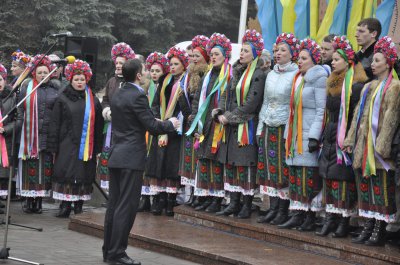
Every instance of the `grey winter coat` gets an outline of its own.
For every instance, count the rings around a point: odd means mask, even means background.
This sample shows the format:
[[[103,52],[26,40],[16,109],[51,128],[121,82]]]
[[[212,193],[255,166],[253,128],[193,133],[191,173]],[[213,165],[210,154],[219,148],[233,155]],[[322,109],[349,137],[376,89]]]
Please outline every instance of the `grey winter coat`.
[[[319,141],[321,136],[323,123],[326,100],[326,81],[328,76],[328,72],[322,65],[315,65],[307,71],[304,77],[305,81],[302,96],[302,115],[303,113],[302,122],[303,120],[302,129],[303,154],[298,154],[297,143],[294,144],[296,146],[293,157],[287,158],[286,163],[290,166],[295,166],[318,167],[318,150],[310,154],[308,146],[309,139],[315,139]],[[288,130],[288,122],[285,129],[285,139],[287,138]]]

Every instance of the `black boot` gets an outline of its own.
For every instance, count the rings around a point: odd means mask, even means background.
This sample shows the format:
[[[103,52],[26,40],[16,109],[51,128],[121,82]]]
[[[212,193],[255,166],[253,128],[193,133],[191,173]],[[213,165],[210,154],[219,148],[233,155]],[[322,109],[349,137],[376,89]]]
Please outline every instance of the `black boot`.
[[[40,197],[36,197],[34,200],[34,204],[33,211],[34,213],[41,214],[42,212],[42,198]]]
[[[289,229],[296,228],[302,225],[303,221],[304,223],[305,212],[300,210],[296,210],[289,220],[277,226],[280,229]]]
[[[375,224],[375,220],[371,218],[371,219],[366,220],[363,229],[358,237],[353,238],[351,242],[354,243],[359,244],[363,244],[371,237]]]
[[[156,210],[158,206],[159,202],[159,200],[160,196],[158,195],[153,195],[153,198],[151,208],[151,213],[154,213]]]
[[[347,237],[347,236],[349,232],[349,225],[350,217],[341,217],[339,223],[339,224],[336,230],[332,235],[333,238],[342,238]]]
[[[176,197],[178,195],[175,193],[171,193],[167,195],[169,196],[168,197],[166,211],[166,216],[173,216],[174,214],[173,209],[175,205],[176,201]]]
[[[321,236],[326,236],[330,233],[334,231],[337,227],[337,214],[329,213],[327,212],[325,217],[324,220],[323,225],[320,231],[315,232],[316,235]]]
[[[310,211],[306,212],[306,217],[304,221],[301,226],[297,228],[298,231],[305,232],[313,231],[316,229],[315,220],[316,213],[309,210]]]
[[[276,216],[278,212],[279,204],[279,197],[270,197],[270,207],[267,214],[264,216],[260,216],[257,220],[258,223],[268,223],[273,220]]]
[[[230,202],[228,206],[223,210],[219,212],[216,213],[217,216],[222,215],[228,216],[232,214],[236,215],[239,213],[240,209],[240,199],[241,193],[237,192],[230,192]]]
[[[384,245],[385,241],[385,235],[386,227],[387,223],[383,221],[377,220],[376,220],[374,228],[372,233],[370,237],[365,243],[365,245],[372,246],[380,246]]]
[[[77,200],[79,201],[75,201],[74,204],[74,213],[75,215],[80,214],[83,212],[83,207],[84,201],[82,200]]]
[[[193,202],[189,205],[194,208],[195,208],[201,205],[205,201],[206,197],[200,196],[194,196]]]
[[[290,204],[290,200],[287,200],[279,199],[279,204],[278,213],[274,219],[270,222],[270,224],[275,225],[280,225],[284,223],[288,220],[288,209]]]
[[[167,204],[167,193],[165,192],[161,192],[159,195],[159,201],[155,208],[153,212],[154,215],[161,215],[163,210],[166,208]]]
[[[139,204],[137,212],[147,212],[151,210],[150,196],[148,195],[142,195]]]
[[[212,201],[212,197],[207,196],[203,202],[203,203],[196,207],[195,206],[195,211],[203,211],[208,207],[211,205]]]
[[[194,189],[193,187],[189,188],[191,189],[191,193],[189,199],[185,204],[185,205],[189,205],[189,206],[193,203],[194,199]]]
[[[211,213],[215,213],[221,210],[221,203],[223,198],[217,197],[213,197],[212,202],[205,210],[205,212]]]
[[[59,211],[56,215],[56,217],[63,218],[68,218],[71,212],[71,206],[72,202],[64,201],[62,201],[60,205],[60,207]]]
[[[250,218],[251,214],[251,212],[253,196],[249,195],[244,195],[243,198],[243,205],[237,217],[241,219],[245,219]]]
[[[27,197],[23,206],[23,211],[26,213],[33,213],[33,208],[34,198],[30,197]]]

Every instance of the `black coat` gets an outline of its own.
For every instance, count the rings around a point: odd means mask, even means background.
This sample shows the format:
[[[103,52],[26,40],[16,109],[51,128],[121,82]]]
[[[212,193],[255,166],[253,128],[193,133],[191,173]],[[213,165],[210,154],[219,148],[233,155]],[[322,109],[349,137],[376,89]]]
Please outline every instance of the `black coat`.
[[[233,70],[233,76],[232,80],[228,86],[225,95],[221,96],[219,107],[223,112],[228,121],[228,125],[225,125],[225,131],[226,143],[222,142],[218,152],[218,160],[222,163],[228,163],[235,166],[257,166],[258,150],[256,139],[256,132],[258,121],[258,116],[262,105],[266,75],[259,67],[259,63],[250,81],[250,86],[245,103],[240,106],[237,101],[236,96],[236,86],[247,67],[236,63]],[[253,143],[245,146],[239,146],[238,141],[238,124],[252,120],[252,128],[248,128],[253,130]]]
[[[323,147],[319,159],[319,173],[323,178],[328,179],[339,180],[354,181],[354,175],[353,168],[351,166],[346,166],[345,161],[341,164],[337,164],[337,153],[336,148],[337,128],[338,124],[341,100],[341,91],[344,75],[339,76],[332,73],[327,82],[327,92],[328,90],[326,105],[326,111],[327,121],[324,128],[322,141]],[[364,79],[360,78],[362,80],[354,80],[352,88],[352,94],[350,100],[348,123],[346,131],[350,128],[351,122],[354,114],[354,110],[360,98],[361,91],[367,78],[365,75]]]
[[[372,63],[374,52],[374,47],[376,43],[375,41],[374,43],[369,46],[363,53],[361,50],[355,54],[357,59],[362,65],[370,81],[374,78],[372,71],[371,65]]]
[[[92,183],[96,174],[96,155],[101,151],[102,143],[102,131],[104,123],[102,115],[102,108],[98,99],[94,96],[95,109],[94,142],[92,159],[85,161],[79,159],[79,153],[85,109],[85,91],[78,91],[74,89],[70,85],[65,88],[63,93],[59,96],[54,105],[48,137],[47,150],[55,154],[54,173],[54,177],[55,181],[60,182],[87,183]]]
[[[144,170],[145,166],[146,148],[146,144],[145,135],[147,130],[154,135],[162,134],[175,131],[171,122],[167,121],[157,121],[150,108],[146,94],[137,87],[129,83],[124,83],[122,87],[114,94],[111,103],[111,110],[113,114],[112,131],[113,136],[108,163],[108,168],[120,168],[138,170]]]
[[[47,149],[47,138],[51,116],[52,111],[54,104],[56,100],[59,95],[59,82],[55,82],[51,79],[50,81],[41,85],[36,91],[37,95],[38,119],[39,145],[39,149],[42,151]],[[21,104],[18,108],[17,125],[18,129],[21,130],[23,125],[25,110],[25,104]],[[26,95],[28,85],[30,82],[28,81],[23,83],[20,93],[18,97],[21,101]]]
[[[178,180],[181,178],[178,174],[179,167],[181,140],[182,136],[178,135],[176,131],[170,131],[168,134],[168,145],[163,147],[158,146],[158,137],[152,137],[152,140],[146,165],[146,176],[161,179],[167,179]],[[160,95],[162,86],[165,76],[160,78],[158,88],[152,104],[152,111],[156,118],[160,118]],[[174,83],[179,81],[178,77],[175,77],[165,89],[165,97],[168,105]],[[178,100],[172,116],[177,117],[181,110],[180,104]],[[184,97],[183,93],[180,97]]]

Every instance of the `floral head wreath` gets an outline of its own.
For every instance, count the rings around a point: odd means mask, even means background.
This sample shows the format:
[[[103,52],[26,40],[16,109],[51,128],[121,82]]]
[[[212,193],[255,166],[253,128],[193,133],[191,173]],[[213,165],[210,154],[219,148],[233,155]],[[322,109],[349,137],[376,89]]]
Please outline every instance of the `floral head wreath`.
[[[131,47],[127,44],[123,42],[115,44],[112,48],[111,51],[112,60],[113,60],[115,64],[117,56],[118,57],[123,57],[127,59],[134,59],[135,57],[135,53]]]
[[[5,65],[0,64],[0,77],[1,75],[3,79],[6,80],[7,76],[7,69],[3,66]]]
[[[281,43],[285,43],[289,48],[290,52],[292,56],[292,61],[296,61],[298,59],[300,46],[299,44],[299,40],[296,38],[294,34],[290,33],[282,33],[277,37],[275,45],[279,45]]]
[[[78,74],[82,74],[85,76],[86,82],[89,82],[93,74],[92,75],[92,71],[88,63],[84,61],[78,59],[72,64],[68,64],[65,69],[65,75],[67,80],[70,81],[72,80],[73,76]]]
[[[300,51],[303,50],[307,50],[311,57],[314,64],[319,64],[321,60],[321,51],[320,47],[317,42],[311,39],[307,38],[300,42]]]
[[[250,44],[251,47],[253,52],[253,56],[254,58],[261,55],[264,48],[264,41],[261,34],[259,33],[255,30],[246,30],[246,31],[242,39],[242,43],[246,43]]]
[[[208,56],[206,48],[207,48],[207,44],[209,43],[209,38],[203,35],[196,35],[192,40],[192,49],[195,50],[195,49],[199,51],[208,63],[209,59],[209,56]]]
[[[146,69],[149,71],[153,64],[157,64],[161,66],[162,69],[164,74],[169,72],[169,62],[167,58],[162,53],[158,52],[153,52],[147,57],[146,62]]]
[[[355,57],[355,53],[351,45],[349,40],[345,37],[347,36],[335,36],[333,40],[333,46],[334,50],[340,54],[348,63],[354,63]]]
[[[20,50],[18,49],[17,51],[13,52],[11,56],[13,61],[17,61],[16,62],[21,64],[25,66],[28,66],[28,64],[31,60],[31,57]]]
[[[379,39],[375,45],[374,49],[374,53],[382,53],[386,59],[388,64],[389,64],[392,68],[397,59],[397,51],[394,43],[390,37],[386,36],[385,36],[380,39]]]
[[[31,59],[32,68],[33,66],[34,68],[32,74],[35,78],[36,74],[36,71],[39,66],[43,66],[47,67],[50,72],[53,68],[51,66],[52,63],[48,55],[44,56],[43,54],[39,54],[35,56]]]
[[[177,47],[173,46],[175,47],[170,48],[167,54],[167,57],[169,61],[174,57],[176,57],[180,60],[186,70],[187,66],[188,68],[189,61],[189,57],[186,51]]]
[[[209,56],[210,54],[212,49],[217,46],[221,48],[223,53],[224,57],[229,58],[230,58],[231,52],[232,52],[232,48],[231,41],[223,34],[218,33],[214,33],[210,38],[210,40],[208,44],[207,45],[207,52]]]

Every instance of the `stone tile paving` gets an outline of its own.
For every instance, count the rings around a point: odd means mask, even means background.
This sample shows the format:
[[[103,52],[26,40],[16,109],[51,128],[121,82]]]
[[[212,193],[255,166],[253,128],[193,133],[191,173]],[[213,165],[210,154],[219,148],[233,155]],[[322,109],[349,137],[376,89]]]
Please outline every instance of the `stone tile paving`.
[[[43,204],[44,209],[43,214],[26,214],[22,212],[21,206],[21,202],[11,202],[11,222],[23,225],[43,228],[43,232],[28,229],[9,225],[8,242],[7,246],[11,248],[10,252],[10,256],[35,262],[42,263],[46,265],[56,265],[85,264],[89,265],[98,264],[103,264],[101,250],[102,240],[98,238],[68,230],[68,219],[61,219],[54,217],[58,209],[58,204],[48,202]],[[127,250],[128,255],[141,261],[143,265],[164,265],[168,264],[185,265],[190,265],[195,263],[179,259],[143,249],[133,247],[129,246]],[[5,225],[0,225],[0,245],[3,246]],[[25,264],[20,262],[9,260],[0,260],[0,265],[5,264]],[[99,211],[104,211],[104,209],[94,209],[90,207],[84,207],[84,210]],[[0,219],[4,220],[4,215],[0,215]]]

